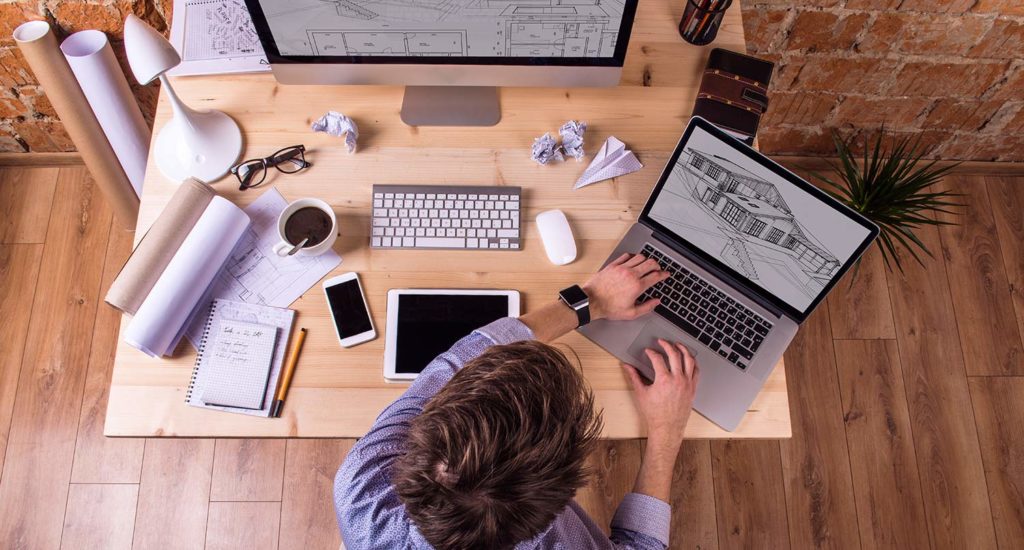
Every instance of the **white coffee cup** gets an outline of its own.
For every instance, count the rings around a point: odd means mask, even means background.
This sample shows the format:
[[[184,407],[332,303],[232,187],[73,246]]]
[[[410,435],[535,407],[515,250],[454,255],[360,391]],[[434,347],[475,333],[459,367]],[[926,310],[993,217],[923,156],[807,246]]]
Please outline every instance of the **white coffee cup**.
[[[296,245],[289,243],[285,235],[285,226],[292,214],[303,208],[314,207],[324,212],[330,217],[331,223],[330,234],[321,242],[313,246],[304,246],[298,249],[294,254],[305,256],[317,256],[330,250],[337,238],[337,220],[334,212],[329,204],[319,199],[311,198],[303,198],[291,202],[279,215],[277,223],[278,236],[280,240],[273,248],[274,252],[279,256],[292,255]]]

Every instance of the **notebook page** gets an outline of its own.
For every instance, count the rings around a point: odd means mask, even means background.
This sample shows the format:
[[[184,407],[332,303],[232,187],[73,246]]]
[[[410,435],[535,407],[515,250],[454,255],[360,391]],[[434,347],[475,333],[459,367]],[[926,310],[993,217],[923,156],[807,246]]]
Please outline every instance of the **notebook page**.
[[[205,368],[209,369],[207,383],[201,396],[202,401],[207,404],[253,409],[261,408],[267,389],[267,382],[277,336],[276,327],[222,319],[203,353]]]
[[[264,398],[262,407],[255,409],[248,409],[206,404],[200,397],[205,394],[208,376],[205,357],[198,357],[186,395],[186,403],[191,406],[254,416],[269,417],[272,407],[275,390],[278,384],[285,358],[288,339],[292,329],[295,311],[288,309],[216,299],[204,314],[208,319],[210,335],[215,334],[219,323],[224,320],[245,322],[255,324],[276,327],[278,335],[267,385],[268,389]]]

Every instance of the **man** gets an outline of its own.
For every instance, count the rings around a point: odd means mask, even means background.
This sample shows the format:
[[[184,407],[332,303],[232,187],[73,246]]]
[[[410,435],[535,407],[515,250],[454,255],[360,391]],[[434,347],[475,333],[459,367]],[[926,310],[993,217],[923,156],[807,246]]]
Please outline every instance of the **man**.
[[[545,344],[575,329],[585,318],[563,302],[555,301],[517,319],[504,318],[477,330],[430,363],[405,394],[383,411],[367,435],[354,446],[336,475],[334,493],[339,524],[347,549],[376,548],[500,549],[505,548],[666,548],[669,542],[669,496],[673,470],[700,372],[685,346],[661,341],[659,350],[646,350],[657,375],[648,386],[632,366],[623,365],[635,391],[637,405],[648,426],[648,442],[633,492],[625,496],[612,521],[609,538],[571,498],[586,481],[585,460],[601,430],[601,419],[593,410],[593,397],[580,372],[557,349]],[[592,318],[627,320],[649,313],[658,304],[654,299],[638,306],[635,301],[646,289],[668,277],[654,260],[624,254],[583,284]]]

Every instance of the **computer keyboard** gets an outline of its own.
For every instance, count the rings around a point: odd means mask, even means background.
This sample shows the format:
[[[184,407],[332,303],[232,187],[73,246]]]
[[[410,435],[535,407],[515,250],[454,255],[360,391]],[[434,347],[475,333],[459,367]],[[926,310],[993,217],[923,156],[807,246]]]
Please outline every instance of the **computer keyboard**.
[[[394,185],[373,185],[371,241],[371,248],[410,249],[481,249],[518,250],[520,246],[520,187],[492,186]]]
[[[663,270],[667,270],[671,274],[669,278],[651,287],[638,299],[638,303],[654,298],[661,300],[655,311],[741,369],[745,369],[773,326],[770,322],[741,304],[708,281],[692,272],[650,244],[646,244],[640,254],[655,259]]]

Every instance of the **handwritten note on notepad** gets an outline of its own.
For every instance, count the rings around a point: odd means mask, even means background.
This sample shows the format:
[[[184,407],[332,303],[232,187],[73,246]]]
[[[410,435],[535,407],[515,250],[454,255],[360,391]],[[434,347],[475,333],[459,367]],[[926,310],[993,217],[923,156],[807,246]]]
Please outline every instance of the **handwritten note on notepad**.
[[[252,409],[258,409],[262,407],[267,388],[267,383],[277,337],[276,327],[223,319],[208,338],[203,354],[209,374],[201,399],[206,404]]]

